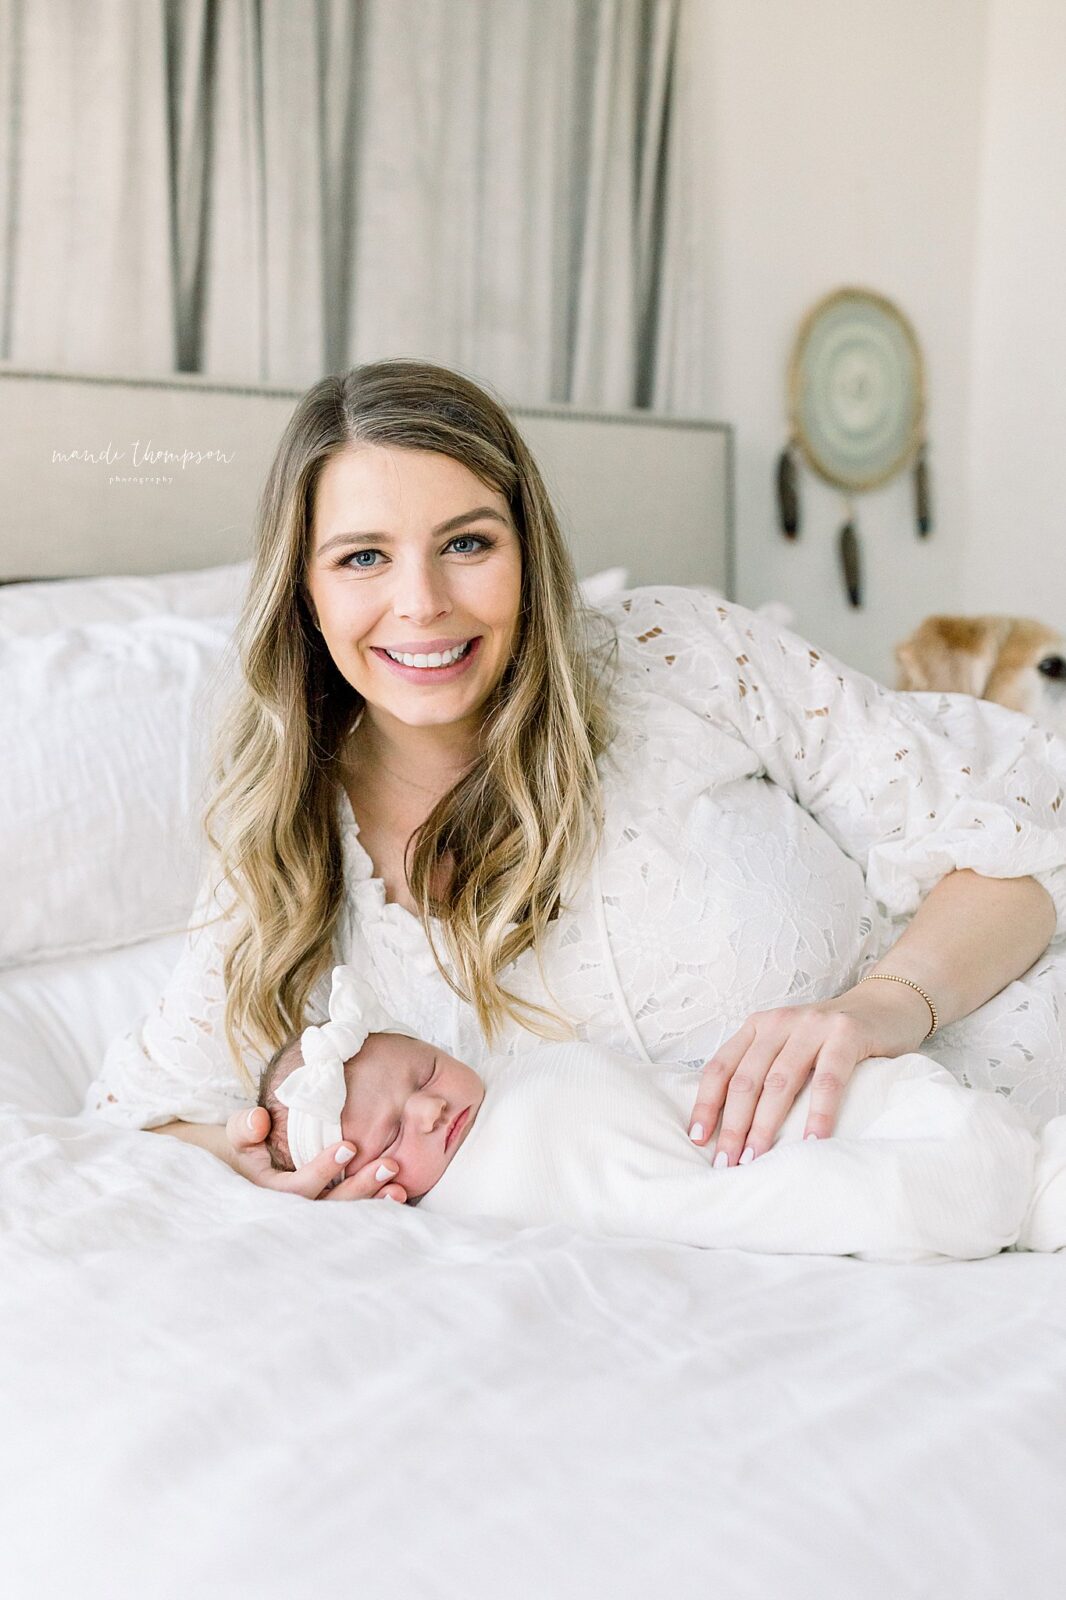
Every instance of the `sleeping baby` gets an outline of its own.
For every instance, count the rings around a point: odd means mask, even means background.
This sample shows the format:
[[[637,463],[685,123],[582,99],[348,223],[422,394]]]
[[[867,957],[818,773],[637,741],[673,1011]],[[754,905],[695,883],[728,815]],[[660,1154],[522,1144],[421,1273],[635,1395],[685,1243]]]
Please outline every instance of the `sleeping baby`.
[[[348,966],[334,970],[329,1021],[287,1042],[264,1071],[259,1098],[273,1119],[268,1143],[274,1163],[291,1171],[343,1137],[358,1147],[360,1164],[377,1155],[393,1157],[411,1201],[440,1214],[492,1216],[522,1226],[561,1224],[596,1233],[757,1252],[835,1254],[894,1261],[982,1257],[1007,1248],[1053,1250],[1066,1246],[1066,1116],[1037,1133],[1027,1116],[995,1093],[964,1088],[932,1059],[918,1054],[865,1060],[849,1085],[833,1137],[803,1142],[809,1087],[797,1098],[772,1149],[748,1166],[713,1169],[709,1148],[695,1146],[686,1135],[695,1078],[690,1068],[647,1064],[586,1043],[546,1044],[518,1057],[487,1057],[476,1072],[388,1017],[368,985]]]

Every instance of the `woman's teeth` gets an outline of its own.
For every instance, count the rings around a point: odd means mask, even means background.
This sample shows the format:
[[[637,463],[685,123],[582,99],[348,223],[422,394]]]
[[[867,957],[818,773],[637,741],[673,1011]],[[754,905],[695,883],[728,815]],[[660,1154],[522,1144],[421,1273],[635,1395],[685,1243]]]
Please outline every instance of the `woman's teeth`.
[[[415,654],[399,653],[386,649],[385,653],[393,660],[409,667],[434,668],[452,664],[466,654],[472,641],[467,642],[449,651],[441,653],[435,652],[428,654]]]

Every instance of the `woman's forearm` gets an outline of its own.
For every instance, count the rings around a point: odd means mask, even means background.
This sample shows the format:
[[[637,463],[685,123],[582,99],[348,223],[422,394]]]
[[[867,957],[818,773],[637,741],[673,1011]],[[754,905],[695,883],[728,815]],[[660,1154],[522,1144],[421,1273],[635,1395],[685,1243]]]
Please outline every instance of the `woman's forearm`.
[[[193,1124],[180,1121],[175,1121],[148,1131],[169,1135],[178,1139],[204,1148],[237,1171],[234,1152],[228,1140],[225,1125]]]
[[[1012,879],[988,878],[966,869],[950,873],[929,892],[900,938],[870,970],[908,978],[922,987],[935,1002],[940,1027],[968,1015],[1027,970],[1047,947],[1056,925],[1055,907],[1048,893],[1031,876]],[[859,985],[838,998],[877,1016],[885,1028],[885,1043],[897,1045],[879,1052],[888,1055],[918,1048],[931,1023],[923,998],[907,986],[885,982]]]

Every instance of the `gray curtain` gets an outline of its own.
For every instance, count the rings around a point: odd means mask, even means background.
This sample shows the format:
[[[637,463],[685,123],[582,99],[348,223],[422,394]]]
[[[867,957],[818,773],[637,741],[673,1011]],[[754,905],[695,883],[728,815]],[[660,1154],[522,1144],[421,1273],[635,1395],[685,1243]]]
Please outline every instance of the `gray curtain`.
[[[239,380],[305,384],[324,372],[385,355],[418,355],[463,368],[514,401],[695,409],[699,398],[700,322],[691,148],[692,102],[685,71],[689,0],[82,0],[0,0],[0,357],[25,365],[138,374],[180,370]]]

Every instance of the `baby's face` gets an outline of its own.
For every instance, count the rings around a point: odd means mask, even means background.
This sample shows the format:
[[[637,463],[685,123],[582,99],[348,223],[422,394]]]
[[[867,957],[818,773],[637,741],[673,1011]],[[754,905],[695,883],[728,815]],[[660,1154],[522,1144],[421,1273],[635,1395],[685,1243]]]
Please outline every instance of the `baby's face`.
[[[467,1135],[484,1097],[484,1083],[470,1067],[423,1041],[396,1034],[371,1034],[358,1054],[345,1064],[347,1095],[341,1118],[342,1137],[357,1146],[356,1156],[345,1172],[357,1170],[376,1157],[388,1155],[399,1164],[394,1181],[403,1185],[411,1199],[423,1196],[439,1179]]]

